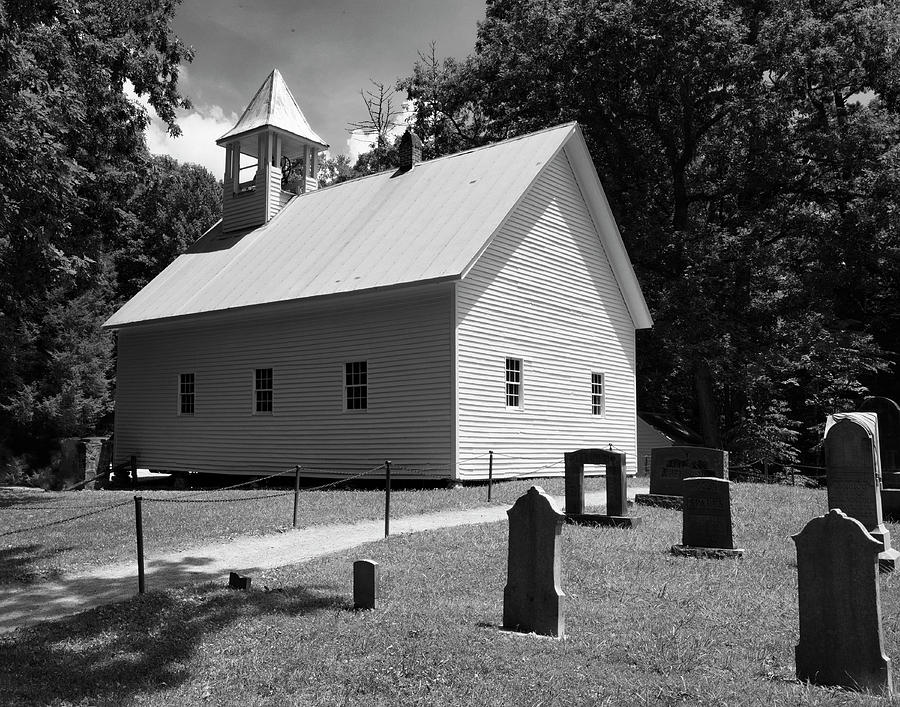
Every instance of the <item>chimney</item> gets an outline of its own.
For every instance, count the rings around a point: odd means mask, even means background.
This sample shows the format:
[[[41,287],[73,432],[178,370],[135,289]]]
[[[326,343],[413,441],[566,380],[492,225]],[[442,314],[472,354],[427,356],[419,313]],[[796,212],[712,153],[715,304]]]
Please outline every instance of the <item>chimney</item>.
[[[399,158],[400,162],[399,169],[400,172],[406,172],[411,170],[415,164],[421,162],[422,156],[422,142],[418,136],[408,127],[401,139],[399,147]]]

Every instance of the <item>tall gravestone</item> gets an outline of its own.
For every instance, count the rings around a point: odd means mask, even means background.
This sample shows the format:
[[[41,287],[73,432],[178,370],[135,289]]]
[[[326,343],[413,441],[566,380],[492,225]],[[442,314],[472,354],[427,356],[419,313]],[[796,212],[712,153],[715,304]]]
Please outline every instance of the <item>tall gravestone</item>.
[[[582,449],[564,454],[565,468],[565,511],[566,521],[572,523],[630,528],[639,524],[640,518],[628,516],[626,461],[626,454],[602,449]],[[584,509],[584,464],[604,465],[606,469],[605,475],[606,487],[606,514],[585,514]]]
[[[714,477],[728,480],[728,451],[703,447],[681,446],[673,446],[651,449],[650,494],[640,494],[635,497],[635,501],[640,504],[681,508],[683,493],[682,486],[685,478],[694,477]]]
[[[876,564],[882,543],[869,534],[860,522],[835,509],[824,516],[812,519],[794,538],[797,552],[800,639],[795,652],[797,678],[818,684],[840,686],[856,690],[870,690],[890,697],[892,690],[890,660],[883,652],[880,603]]]
[[[503,627],[508,630],[534,633],[562,638],[564,634],[564,595],[561,589],[560,535],[565,516],[541,487],[533,486],[509,509],[508,579],[504,591]]]
[[[881,466],[883,487],[900,489],[900,406],[894,401],[885,397],[872,396],[865,398],[862,404],[858,407],[857,412],[875,413],[878,423],[879,453]]]
[[[883,517],[889,520],[900,520],[900,406],[893,400],[883,397],[866,397],[856,412],[876,413],[878,421],[879,446],[882,480],[881,494]]]
[[[734,547],[730,495],[731,481],[714,477],[696,477],[683,479],[683,523],[682,544],[673,546],[671,551],[676,554],[703,557],[735,557],[742,556],[744,551]]]
[[[879,565],[882,571],[893,571],[897,566],[900,553],[891,547],[890,532],[883,523],[880,487],[880,467],[877,418],[874,413],[843,413],[829,416],[825,434],[825,459],[828,509],[841,509],[847,515],[860,521],[870,534],[882,543],[883,548],[879,556]]]

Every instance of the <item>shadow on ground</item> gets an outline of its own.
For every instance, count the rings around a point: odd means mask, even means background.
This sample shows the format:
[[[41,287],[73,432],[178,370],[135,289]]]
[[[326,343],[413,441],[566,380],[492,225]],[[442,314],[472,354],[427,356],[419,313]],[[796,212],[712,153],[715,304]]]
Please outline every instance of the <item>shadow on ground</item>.
[[[306,615],[329,609],[351,609],[347,599],[334,593],[335,587],[317,586],[268,591],[242,592],[208,584],[189,588],[139,595],[124,603],[103,606],[65,619],[20,630],[0,637],[0,689],[5,705],[59,702],[101,704],[122,702],[139,693],[147,694],[177,686],[189,678],[189,665],[192,655],[206,637],[243,618],[264,615]]]
[[[53,562],[53,558],[72,549],[71,547],[57,548],[49,550],[38,544],[25,544],[7,547],[0,549],[0,585],[7,585],[11,584],[24,585],[40,582],[57,580],[62,574],[62,569]]]

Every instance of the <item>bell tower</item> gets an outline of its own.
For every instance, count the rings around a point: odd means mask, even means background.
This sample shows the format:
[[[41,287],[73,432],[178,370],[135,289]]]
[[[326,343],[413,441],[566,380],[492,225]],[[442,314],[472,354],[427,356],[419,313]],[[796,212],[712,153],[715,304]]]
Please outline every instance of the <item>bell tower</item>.
[[[226,232],[251,229],[267,223],[295,196],[317,189],[318,151],[329,147],[311,128],[278,70],[274,69],[256,93],[235,126],[216,142],[226,150],[223,202],[222,230]]]

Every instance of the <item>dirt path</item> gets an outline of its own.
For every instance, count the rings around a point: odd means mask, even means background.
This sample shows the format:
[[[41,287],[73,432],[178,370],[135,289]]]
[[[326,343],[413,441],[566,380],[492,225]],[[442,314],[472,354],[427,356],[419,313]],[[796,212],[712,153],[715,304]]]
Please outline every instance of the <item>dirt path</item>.
[[[198,546],[185,551],[145,559],[146,591],[197,582],[226,579],[230,571],[252,575],[256,571],[303,562],[324,555],[342,551],[384,538],[384,520],[348,524],[319,526],[260,536],[252,536]],[[100,566],[77,574],[66,575],[55,581],[30,585],[0,586],[0,633],[38,622],[59,618],[105,604],[129,599],[138,591],[135,561]],[[391,534],[396,535],[457,526],[501,521],[506,519],[507,505],[458,510],[395,518],[391,518]],[[605,492],[586,493],[585,506],[602,506],[605,502]],[[629,488],[629,496],[647,492],[647,488]],[[562,509],[564,503],[561,498],[555,497]]]

